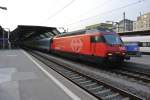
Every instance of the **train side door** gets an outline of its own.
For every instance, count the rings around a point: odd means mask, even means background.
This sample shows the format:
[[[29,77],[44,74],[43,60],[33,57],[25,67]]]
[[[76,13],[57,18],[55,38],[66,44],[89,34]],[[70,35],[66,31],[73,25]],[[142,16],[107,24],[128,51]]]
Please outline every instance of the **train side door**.
[[[91,55],[94,56],[95,54],[96,49],[96,45],[95,36],[91,36]]]
[[[102,37],[103,36],[96,35],[98,36],[91,36],[91,49],[92,55],[96,56],[103,55],[105,50],[104,46],[103,45],[103,41],[104,41]]]

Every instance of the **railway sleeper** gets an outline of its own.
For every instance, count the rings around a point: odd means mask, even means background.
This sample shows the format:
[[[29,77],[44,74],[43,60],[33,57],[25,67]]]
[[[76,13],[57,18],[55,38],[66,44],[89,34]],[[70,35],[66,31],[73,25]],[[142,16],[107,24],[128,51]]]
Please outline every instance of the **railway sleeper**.
[[[85,80],[87,81],[82,81],[78,83],[80,84],[86,84],[93,81],[89,80]]]
[[[118,99],[121,98],[120,94],[118,93],[113,93],[113,94],[103,97],[102,99],[106,100],[110,100],[111,98],[111,100],[115,99],[116,100],[118,97]]]
[[[93,91],[91,92],[96,93],[100,91],[102,91],[106,89],[106,88],[102,86],[99,88],[97,88],[89,91]]]
[[[87,88],[92,87],[98,84],[94,82],[91,82],[91,83],[84,85],[83,86]]]
[[[82,78],[82,76],[74,76],[76,77],[71,77],[72,80]]]
[[[82,81],[87,80],[84,76],[83,78],[73,80],[73,81],[78,82]]]
[[[99,85],[101,86],[96,86],[88,89],[89,91],[96,90],[103,88],[105,86]]]
[[[62,74],[69,76],[67,77],[72,78],[74,77],[81,76],[75,73],[65,74],[64,73]]]

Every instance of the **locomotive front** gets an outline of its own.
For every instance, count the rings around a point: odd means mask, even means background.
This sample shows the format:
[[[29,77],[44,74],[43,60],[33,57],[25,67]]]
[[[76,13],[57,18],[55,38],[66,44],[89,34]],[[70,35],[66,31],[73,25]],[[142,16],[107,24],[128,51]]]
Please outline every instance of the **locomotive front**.
[[[106,45],[106,58],[111,62],[123,62],[126,57],[126,51],[125,46],[124,46],[122,41],[120,37],[117,33],[111,32],[105,32],[107,33],[103,33],[103,35]]]

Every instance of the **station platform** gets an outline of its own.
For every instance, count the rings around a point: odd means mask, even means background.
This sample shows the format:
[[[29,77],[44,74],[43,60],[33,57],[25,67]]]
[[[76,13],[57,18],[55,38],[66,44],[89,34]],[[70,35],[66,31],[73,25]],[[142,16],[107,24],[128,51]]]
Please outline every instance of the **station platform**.
[[[0,100],[96,100],[96,98],[89,94],[60,75],[33,57],[31,56],[26,52],[23,50],[19,49],[17,50],[0,50]]]
[[[130,62],[137,63],[141,64],[150,65],[150,55],[143,55],[140,57],[130,57],[132,58],[128,61]]]
[[[134,66],[134,64],[138,65],[138,66],[146,69],[150,69],[150,55],[143,55],[140,57],[131,57],[131,59],[126,61],[127,62],[132,63]],[[141,65],[142,65],[142,66],[141,67]]]

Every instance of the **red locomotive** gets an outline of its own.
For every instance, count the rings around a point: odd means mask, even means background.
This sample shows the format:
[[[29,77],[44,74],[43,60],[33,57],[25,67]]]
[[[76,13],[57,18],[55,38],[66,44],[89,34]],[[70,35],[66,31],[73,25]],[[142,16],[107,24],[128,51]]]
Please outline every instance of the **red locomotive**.
[[[107,29],[92,29],[90,30],[84,30],[76,31],[71,33],[59,35],[54,37],[51,44],[50,51],[57,53],[62,54],[66,56],[74,57],[80,59],[88,61],[97,62],[112,62],[119,63],[124,61],[126,51],[122,41],[119,35],[118,34]]]

